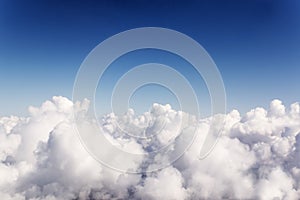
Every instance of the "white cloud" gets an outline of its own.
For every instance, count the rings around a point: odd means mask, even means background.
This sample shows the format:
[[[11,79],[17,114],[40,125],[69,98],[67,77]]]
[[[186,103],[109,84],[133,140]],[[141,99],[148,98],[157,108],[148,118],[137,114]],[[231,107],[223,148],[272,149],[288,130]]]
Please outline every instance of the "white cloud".
[[[172,167],[169,167],[155,173],[153,173],[148,177],[144,180],[143,185],[141,185],[137,186],[137,197],[144,199],[175,199],[173,200],[179,199],[177,200],[185,199],[187,196],[186,190],[183,185],[184,181],[182,176],[181,174],[176,168]]]
[[[0,117],[0,199],[136,199],[196,199],[203,198],[220,199],[224,198],[251,199],[300,199],[300,107],[297,102],[286,108],[279,99],[272,101],[268,110],[261,108],[256,108],[241,116],[239,112],[235,110],[225,116],[226,122],[224,128],[216,146],[209,156],[202,160],[197,159],[205,135],[208,131],[211,118],[197,120],[185,113],[173,110],[168,104],[164,106],[155,104],[151,111],[137,117],[132,109],[123,116],[116,116],[112,113],[102,118],[100,123],[101,129],[108,138],[114,143],[129,152],[146,153],[151,150],[157,150],[158,146],[172,142],[173,152],[182,145],[186,134],[182,137],[174,138],[181,132],[189,132],[197,127],[199,136],[188,151],[178,160],[168,167],[156,172],[140,174],[122,174],[100,164],[83,147],[75,131],[72,116],[73,109],[80,114],[80,119],[87,124],[95,124],[85,115],[89,104],[87,100],[74,104],[65,97],[53,97],[51,101],[47,101],[38,108],[29,107],[29,118],[15,117]],[[171,154],[165,154],[161,153],[150,159],[146,156],[132,163],[124,158],[120,158],[103,149],[104,155],[112,159],[120,159],[128,169],[151,169],[159,161],[169,162]],[[149,141],[143,142],[137,138],[124,135],[124,132],[134,136],[159,134]],[[182,126],[178,126],[180,119],[184,119]],[[87,133],[93,129],[85,129]]]

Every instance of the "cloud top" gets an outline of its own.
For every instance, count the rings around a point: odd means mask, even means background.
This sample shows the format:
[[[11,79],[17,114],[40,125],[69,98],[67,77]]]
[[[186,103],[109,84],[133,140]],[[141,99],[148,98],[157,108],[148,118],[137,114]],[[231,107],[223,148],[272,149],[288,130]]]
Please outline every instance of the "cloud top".
[[[132,109],[120,117],[112,113],[102,117],[99,123],[103,134],[114,144],[120,148],[132,152],[137,152],[146,155],[155,150],[161,145],[171,144],[170,153],[161,152],[152,156],[145,156],[130,162],[103,149],[103,154],[111,159],[120,159],[127,169],[151,169],[160,162],[169,162],[176,153],[181,147],[189,133],[196,128],[198,136],[192,145],[181,158],[166,168],[150,173],[132,174],[120,173],[100,164],[86,151],[74,129],[73,110],[80,113],[81,120],[92,127],[95,122],[91,121],[85,114],[88,109],[88,101],[73,104],[69,99],[62,97],[53,97],[50,101],[46,101],[39,108],[29,107],[30,116],[26,118],[13,116],[0,118],[0,199],[140,199],[220,199],[225,198],[234,199],[300,199],[300,107],[298,102],[286,108],[280,100],[273,100],[268,109],[260,108],[253,109],[243,116],[236,110],[225,115],[226,123],[217,144],[209,156],[202,160],[197,159],[204,137],[208,131],[212,118],[197,119],[186,113],[174,110],[168,105],[154,104],[151,111],[137,117]],[[177,133],[178,120],[181,116],[183,120],[183,127]],[[141,140],[140,135],[153,136],[151,140]],[[93,130],[87,127],[86,132]]]

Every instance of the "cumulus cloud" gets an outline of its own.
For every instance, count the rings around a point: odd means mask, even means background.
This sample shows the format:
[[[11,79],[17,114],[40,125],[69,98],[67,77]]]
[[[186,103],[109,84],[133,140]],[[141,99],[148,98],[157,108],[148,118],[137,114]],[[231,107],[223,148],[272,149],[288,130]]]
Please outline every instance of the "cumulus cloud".
[[[112,113],[102,117],[99,124],[101,130],[111,142],[126,150],[145,154],[158,149],[159,145],[165,145],[171,143],[170,153],[166,154],[162,152],[151,158],[144,156],[133,163],[127,163],[126,158],[120,158],[103,149],[103,155],[113,159],[120,159],[128,169],[152,169],[158,161],[171,161],[172,151],[176,152],[190,132],[196,129],[199,136],[181,158],[166,168],[154,172],[135,174],[121,173],[100,164],[87,151],[82,144],[74,128],[73,111],[77,112],[80,119],[91,128],[95,123],[85,115],[89,106],[87,101],[73,103],[65,97],[54,97],[37,108],[29,107],[29,117],[0,117],[0,199],[46,199],[50,200],[65,199],[218,199],[300,199],[300,108],[299,103],[294,103],[288,109],[278,100],[273,100],[267,110],[263,108],[256,108],[242,115],[236,110],[225,115],[225,124],[217,144],[213,150],[205,159],[199,160],[198,156],[204,137],[207,133],[212,118],[198,119],[180,111],[175,111],[168,105],[154,104],[151,111],[137,117],[131,109],[121,117]],[[152,139],[143,142],[140,138],[135,136],[146,136]],[[93,129],[85,128],[87,133]],[[181,136],[177,137],[181,132],[186,132]],[[180,120],[183,124],[179,128]]]

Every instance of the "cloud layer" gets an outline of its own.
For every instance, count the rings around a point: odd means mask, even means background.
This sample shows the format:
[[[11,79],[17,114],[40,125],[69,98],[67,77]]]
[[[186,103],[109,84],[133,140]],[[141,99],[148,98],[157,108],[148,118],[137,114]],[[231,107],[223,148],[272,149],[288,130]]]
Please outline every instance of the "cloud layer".
[[[121,173],[99,164],[83,147],[74,129],[73,110],[82,113],[82,120],[89,124],[94,124],[85,114],[88,108],[88,101],[74,104],[65,97],[53,97],[51,101],[46,101],[39,108],[29,107],[30,116],[26,118],[12,116],[0,118],[0,199],[143,199],[220,199],[224,198],[237,199],[300,199],[300,106],[296,102],[286,109],[280,100],[273,100],[268,109],[256,108],[241,116],[239,112],[235,110],[225,115],[226,123],[216,146],[209,156],[202,160],[197,159],[204,138],[209,128],[211,118],[197,120],[188,114],[173,110],[169,105],[162,105],[154,104],[151,111],[137,117],[133,110],[129,110],[124,116],[106,115],[99,122],[101,129],[111,142],[130,152],[132,151],[146,154],[171,141],[174,153],[182,144],[184,137],[174,137],[174,130],[178,124],[178,117],[184,116],[184,123],[180,131],[187,133],[197,128],[199,136],[181,158],[168,167],[151,173],[133,174]],[[157,162],[170,161],[172,154],[161,153],[150,159],[146,157],[137,160],[133,163],[127,163],[124,157],[124,167],[137,169],[141,168],[148,169],[154,168]],[[135,137],[124,136],[124,132],[137,136],[142,134],[149,137],[158,131],[153,140],[145,142]],[[113,159],[119,155],[112,155],[104,149],[105,155]]]

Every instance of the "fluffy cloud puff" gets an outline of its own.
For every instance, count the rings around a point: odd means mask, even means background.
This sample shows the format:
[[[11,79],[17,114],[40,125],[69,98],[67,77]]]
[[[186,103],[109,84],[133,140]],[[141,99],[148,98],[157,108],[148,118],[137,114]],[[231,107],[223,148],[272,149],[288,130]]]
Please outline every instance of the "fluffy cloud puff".
[[[115,116],[113,113],[102,117],[100,124],[101,130],[108,136],[113,143],[117,143],[131,151],[146,153],[150,150],[156,149],[158,145],[165,145],[171,141],[175,152],[184,138],[174,137],[174,130],[178,130],[178,118],[184,117],[189,119],[184,122],[182,131],[189,132],[191,127],[197,127],[199,136],[181,158],[168,167],[161,170],[149,173],[136,174],[120,173],[98,163],[83,147],[74,129],[73,111],[80,113],[83,121],[93,123],[84,115],[88,109],[88,101],[74,104],[65,97],[53,97],[51,101],[46,101],[39,108],[29,107],[29,118],[15,117],[0,117],[0,199],[124,199],[258,199],[300,199],[300,107],[297,102],[286,108],[279,99],[272,101],[268,110],[261,108],[256,108],[241,116],[239,112],[235,110],[225,115],[226,122],[217,144],[213,150],[206,158],[201,160],[197,158],[203,141],[203,137],[208,131],[211,118],[197,120],[188,114],[173,110],[169,105],[154,104],[151,111],[137,117],[132,109],[122,116]],[[170,154],[161,153],[151,160],[137,160],[130,168],[140,168],[149,169],[154,166],[157,160],[169,160]],[[151,136],[155,132],[161,133],[149,142],[142,142],[135,137],[124,136],[121,130],[136,136],[141,135]]]

